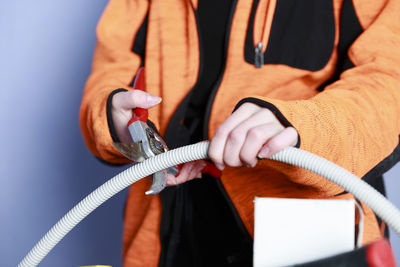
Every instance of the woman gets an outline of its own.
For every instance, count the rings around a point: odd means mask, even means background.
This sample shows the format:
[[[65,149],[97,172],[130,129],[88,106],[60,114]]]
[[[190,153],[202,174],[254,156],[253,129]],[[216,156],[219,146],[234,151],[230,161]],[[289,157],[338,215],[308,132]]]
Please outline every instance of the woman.
[[[125,213],[124,244],[124,266],[252,266],[253,202],[255,196],[306,198],[353,198],[338,186],[304,170],[283,164],[259,159],[267,157],[289,146],[296,146],[324,157],[347,169],[383,191],[382,174],[397,162],[400,127],[400,24],[396,17],[400,12],[400,2],[395,0],[363,1],[339,0],[282,1],[270,0],[179,0],[111,0],[99,23],[97,33],[98,39],[91,74],[86,85],[81,108],[81,128],[88,147],[95,156],[110,163],[123,164],[129,162],[111,146],[112,141],[131,142],[126,127],[133,107],[149,108],[149,121],[164,137],[171,148],[210,139],[209,159],[223,172],[219,180],[202,174],[204,162],[200,161],[185,164],[177,177],[169,176],[169,187],[156,196],[144,196],[151,182],[145,178],[131,187]],[[368,207],[364,207],[365,213],[364,244],[381,238],[383,226]],[[131,88],[132,81],[140,65],[146,68],[146,93]]]

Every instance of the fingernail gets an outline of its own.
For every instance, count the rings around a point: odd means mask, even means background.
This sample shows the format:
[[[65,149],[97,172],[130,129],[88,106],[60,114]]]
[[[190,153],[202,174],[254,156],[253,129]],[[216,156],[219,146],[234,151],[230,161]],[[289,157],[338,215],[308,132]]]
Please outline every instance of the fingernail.
[[[157,104],[161,102],[162,98],[148,94],[147,97],[148,104],[149,103],[153,105]]]
[[[259,158],[265,158],[269,157],[270,148],[269,150],[269,148],[265,148],[263,149],[262,149],[258,155]]]
[[[221,172],[225,167],[223,164],[215,163],[215,165]]]
[[[254,163],[248,164],[246,164],[247,169],[248,168],[254,168],[257,164],[257,162]]]

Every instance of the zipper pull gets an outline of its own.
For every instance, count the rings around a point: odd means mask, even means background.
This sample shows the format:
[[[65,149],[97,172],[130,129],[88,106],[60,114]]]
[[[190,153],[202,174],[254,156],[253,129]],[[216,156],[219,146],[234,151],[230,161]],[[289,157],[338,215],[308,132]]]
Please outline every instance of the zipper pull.
[[[264,65],[264,61],[263,46],[262,42],[259,42],[255,48],[255,60],[254,64],[256,68],[260,68]]]

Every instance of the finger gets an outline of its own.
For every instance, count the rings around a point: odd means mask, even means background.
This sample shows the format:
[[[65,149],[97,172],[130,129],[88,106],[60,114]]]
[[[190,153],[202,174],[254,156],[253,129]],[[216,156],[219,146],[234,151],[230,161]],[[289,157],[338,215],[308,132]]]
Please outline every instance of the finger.
[[[189,177],[189,180],[191,180],[195,178],[200,178],[202,177],[202,173],[201,175],[203,169],[205,168],[206,164],[204,161],[200,161],[202,162],[196,163],[196,165],[192,170]]]
[[[184,164],[181,170],[176,178],[176,182],[177,184],[181,184],[187,181],[188,181],[191,172],[194,167],[195,164],[193,162],[189,162],[189,163]]]
[[[186,182],[195,178],[201,178],[201,172],[204,168],[206,165],[205,161],[201,160],[190,162],[184,164],[181,169],[178,176],[176,177],[170,174],[168,175],[167,186],[180,184]]]
[[[291,146],[295,146],[298,140],[298,134],[295,128],[291,127],[288,127],[274,136],[263,146],[258,155],[258,157],[262,158],[266,158],[271,156],[286,148]]]
[[[171,175],[173,174],[168,174],[167,186],[168,185],[178,185],[178,178],[179,176],[179,180],[184,180],[185,178],[188,174],[189,169],[190,165],[190,163],[185,163],[187,164],[183,164],[182,167],[179,172],[177,176]]]
[[[118,105],[122,108],[124,109],[143,108],[147,109],[152,107],[160,103],[162,99],[160,97],[154,96],[146,92],[139,90],[130,90],[130,91],[118,93],[113,97],[113,101],[116,101],[116,105]]]
[[[197,173],[194,178],[202,178],[202,172],[201,171]]]
[[[176,177],[173,175],[168,173],[167,180],[167,184],[165,185],[170,186],[172,186],[177,185],[176,181]]]
[[[242,147],[240,151],[239,157],[242,163],[248,167],[254,167],[257,163],[257,156],[264,144],[271,138],[284,129],[282,125],[277,122],[272,123],[268,123],[257,126],[252,128],[248,130],[246,138]]]
[[[177,184],[181,184],[182,183],[187,182],[197,177],[199,172],[206,166],[205,162],[201,160],[202,161],[196,161],[190,162],[185,164],[185,171],[181,174],[183,175],[179,175],[176,179]]]
[[[224,150],[223,158],[224,164],[235,167],[242,166],[242,161],[240,158],[240,153],[248,134],[249,130],[260,125],[265,124],[265,120],[266,121],[270,120],[267,118],[265,118],[270,111],[261,109],[252,115],[234,128],[230,133],[227,138]],[[264,137],[262,136],[267,133],[262,131],[257,130],[251,137],[259,139]],[[276,122],[277,125],[280,125],[279,122]],[[261,148],[262,143],[259,148]]]
[[[227,137],[233,128],[234,128],[239,124],[248,118],[260,108],[258,106],[250,103],[245,103],[240,107],[225,120],[217,129],[215,134],[211,140],[208,153],[209,158],[213,161],[216,166],[221,170],[224,168],[223,155]]]
[[[190,163],[194,165],[193,166],[187,176],[185,180],[185,182],[192,180],[195,178],[199,178],[202,176],[198,177],[197,177],[199,172],[200,174],[202,170],[203,170],[206,165],[204,161],[195,161]]]

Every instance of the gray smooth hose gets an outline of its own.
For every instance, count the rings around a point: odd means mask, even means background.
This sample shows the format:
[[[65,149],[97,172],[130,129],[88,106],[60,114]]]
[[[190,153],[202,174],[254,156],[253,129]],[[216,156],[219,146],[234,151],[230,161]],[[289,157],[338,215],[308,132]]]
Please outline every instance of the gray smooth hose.
[[[18,265],[19,267],[32,266],[38,265],[43,259],[60,240],[82,220],[94,210],[107,200],[125,188],[137,181],[154,173],[175,165],[201,159],[206,159],[209,145],[208,141],[186,146],[176,149],[167,152],[148,159],[141,163],[135,165],[120,173],[102,185],[81,201],[53,226],[46,234],[31,250]],[[316,173],[339,185],[366,204],[391,227],[400,236],[400,211],[375,189],[357,177],[346,170],[325,159],[305,151],[294,148],[288,148],[271,157],[271,159],[295,165]]]

